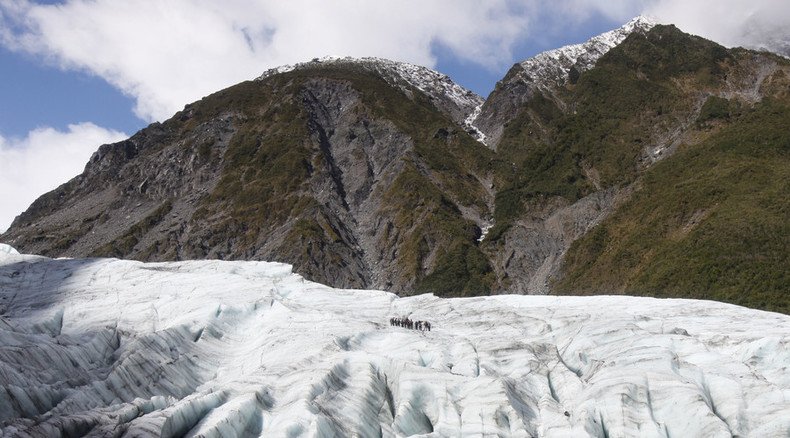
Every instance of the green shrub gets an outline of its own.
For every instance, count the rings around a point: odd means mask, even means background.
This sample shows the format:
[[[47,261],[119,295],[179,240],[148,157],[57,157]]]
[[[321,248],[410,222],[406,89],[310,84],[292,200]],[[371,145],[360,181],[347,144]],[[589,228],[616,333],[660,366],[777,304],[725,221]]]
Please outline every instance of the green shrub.
[[[706,100],[701,109],[697,121],[697,126],[703,126],[707,122],[713,120],[724,120],[729,119],[732,113],[734,106],[729,100],[718,96],[710,96]]]
[[[706,298],[790,314],[790,220],[790,135],[785,122],[790,119],[790,105],[767,99],[698,146],[686,148],[651,168],[644,176],[641,189],[614,214],[572,245],[566,256],[562,277],[555,285],[558,292],[571,294],[616,292],[667,297]]]

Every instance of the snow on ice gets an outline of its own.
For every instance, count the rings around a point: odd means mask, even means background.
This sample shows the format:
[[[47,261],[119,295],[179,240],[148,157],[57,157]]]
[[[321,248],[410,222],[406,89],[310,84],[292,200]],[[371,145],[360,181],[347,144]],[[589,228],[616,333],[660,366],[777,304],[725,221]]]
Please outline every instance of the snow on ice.
[[[590,297],[511,296],[443,299],[428,295],[400,298],[387,292],[334,289],[304,280],[283,263],[202,261],[147,263],[109,259],[54,259],[20,254],[0,244],[0,436],[92,435],[97,436],[344,436],[473,436],[532,437],[607,436],[703,437],[730,436],[779,437],[790,433],[790,317],[713,302],[608,296]],[[391,316],[431,321],[433,331],[423,332],[390,326]]]

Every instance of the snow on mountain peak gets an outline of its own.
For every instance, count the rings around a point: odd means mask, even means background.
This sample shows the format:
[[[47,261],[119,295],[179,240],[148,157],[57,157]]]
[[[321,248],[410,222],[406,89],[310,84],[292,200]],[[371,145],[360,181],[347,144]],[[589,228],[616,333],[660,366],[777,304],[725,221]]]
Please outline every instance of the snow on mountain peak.
[[[647,16],[639,15],[621,27],[594,37],[584,43],[566,46],[541,53],[520,63],[523,70],[519,75],[519,79],[535,83],[539,86],[550,86],[567,83],[572,67],[579,73],[591,69],[600,57],[619,44],[629,35],[635,32],[647,32],[657,24],[655,20]]]
[[[483,103],[484,99],[475,93],[457,84],[446,75],[419,65],[373,57],[354,58],[350,57],[327,56],[322,58],[316,58],[307,62],[273,68],[264,72],[257,80],[263,80],[272,76],[296,70],[304,70],[327,65],[341,66],[346,65],[355,65],[377,73],[392,85],[399,88],[409,94],[408,86],[414,87],[426,94],[438,108],[448,113],[456,123],[463,125]]]

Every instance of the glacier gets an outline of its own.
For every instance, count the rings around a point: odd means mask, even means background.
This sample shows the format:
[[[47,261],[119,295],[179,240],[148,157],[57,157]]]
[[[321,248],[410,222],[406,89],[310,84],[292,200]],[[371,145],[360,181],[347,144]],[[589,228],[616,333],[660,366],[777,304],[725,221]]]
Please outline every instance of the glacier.
[[[428,295],[401,297],[381,291],[335,289],[305,280],[285,264],[264,262],[196,261],[149,263],[111,259],[54,259],[18,253],[4,244],[0,249],[0,436],[180,436],[199,437],[268,436],[280,437],[471,436],[523,437],[728,436],[778,437],[790,435],[790,316],[706,301],[604,296],[591,297],[503,296],[446,299]],[[393,315],[432,322],[432,331],[424,332],[389,326]]]

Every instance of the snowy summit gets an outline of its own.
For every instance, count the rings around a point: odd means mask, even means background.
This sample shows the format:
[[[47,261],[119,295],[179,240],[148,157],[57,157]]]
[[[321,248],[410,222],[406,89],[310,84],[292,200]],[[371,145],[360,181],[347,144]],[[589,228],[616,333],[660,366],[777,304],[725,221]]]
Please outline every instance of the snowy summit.
[[[584,43],[571,45],[548,51],[539,54],[520,63],[523,68],[522,78],[528,81],[551,86],[564,83],[568,78],[571,69],[575,68],[578,73],[591,69],[600,57],[616,46],[623,42],[628,36],[635,32],[645,33],[658,24],[652,18],[645,16],[638,16],[619,28],[594,37]]]
[[[790,317],[713,302],[605,296],[597,297],[501,296],[447,300],[428,295],[400,298],[387,292],[334,289],[303,280],[286,265],[278,263],[205,261],[145,263],[112,259],[53,259],[19,254],[0,244],[0,368],[0,436],[90,435],[95,436],[384,436],[501,436],[506,437],[653,436],[657,437],[726,436],[780,437],[790,434]],[[393,317],[431,322],[431,332],[391,325]]]
[[[352,65],[361,67],[369,71],[377,73],[391,85],[399,88],[408,95],[412,92],[408,87],[414,87],[429,97],[437,107],[448,112],[450,117],[456,122],[468,129],[477,139],[484,142],[484,135],[472,125],[474,120],[480,112],[484,98],[454,82],[449,76],[419,65],[373,57],[354,58],[348,57],[327,56],[302,63],[277,67],[266,71],[256,80],[264,80],[272,76],[298,70],[305,70],[325,66],[343,66]]]
[[[430,96],[444,96],[454,101],[459,108],[462,108],[470,114],[475,108],[483,103],[484,99],[475,93],[455,83],[446,75],[423,66],[373,57],[355,58],[351,57],[326,56],[328,57],[316,58],[309,62],[277,67],[268,70],[256,79],[262,80],[274,75],[297,70],[312,68],[323,65],[334,65],[355,64],[379,73],[393,85],[401,85],[397,80],[402,80]]]

